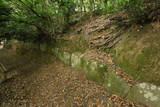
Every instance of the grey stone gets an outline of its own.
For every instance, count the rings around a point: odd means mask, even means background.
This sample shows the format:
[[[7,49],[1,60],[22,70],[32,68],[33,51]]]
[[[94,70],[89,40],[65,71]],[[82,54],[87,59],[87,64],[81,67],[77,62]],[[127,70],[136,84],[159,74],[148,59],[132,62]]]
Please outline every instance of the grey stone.
[[[106,72],[105,74],[105,78],[104,87],[111,93],[119,95],[124,97],[124,95],[125,97],[127,93],[130,88],[128,84],[122,79],[118,76],[117,76],[115,72]]]
[[[102,84],[104,81],[104,72],[101,72],[98,70],[103,68],[99,68],[99,66],[98,62],[94,61],[86,61],[87,63],[86,62],[85,72],[86,76],[94,81],[95,81]]]
[[[81,68],[82,66],[82,56],[78,56],[74,54],[72,54],[71,57],[71,66],[74,67]]]
[[[144,104],[151,105],[149,106],[156,107],[160,107],[160,91],[159,89],[160,87],[156,86],[152,84],[146,83],[139,83],[137,84],[132,88],[127,97],[132,100],[143,103]]]

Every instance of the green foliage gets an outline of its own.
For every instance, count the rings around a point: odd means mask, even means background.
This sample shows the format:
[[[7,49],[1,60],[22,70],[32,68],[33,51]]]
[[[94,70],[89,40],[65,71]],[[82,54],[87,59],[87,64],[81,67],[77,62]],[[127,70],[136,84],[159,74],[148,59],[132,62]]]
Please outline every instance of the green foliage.
[[[38,42],[40,42],[38,43],[51,41],[57,38],[57,34],[58,35],[67,31],[69,27],[69,25],[74,23],[80,20],[84,14],[89,13],[87,12],[106,13],[111,13],[119,11],[123,11],[127,13],[128,13],[130,19],[136,19],[141,20],[143,16],[150,14],[151,6],[153,6],[149,4],[153,4],[158,6],[159,0],[154,0],[150,1],[146,0],[1,0],[0,3],[0,38],[15,39],[26,41]],[[148,1],[147,3],[145,2]]]
[[[4,30],[2,30],[0,31],[5,33],[4,34],[3,36],[7,38],[14,38],[25,41],[32,41],[41,42],[47,42],[47,43],[53,39],[55,39],[57,35],[57,33],[61,33],[64,32],[64,31],[70,22],[70,17],[74,12],[74,3],[72,0],[68,1],[64,0],[17,0],[11,1],[13,0],[11,0],[5,1],[8,7],[12,7],[12,11],[11,16],[10,18],[6,20],[7,22],[6,26]],[[2,15],[1,16],[7,15],[11,12],[8,12],[7,8],[3,5],[3,8],[1,5],[0,11]]]
[[[141,20],[145,20],[147,19],[146,16],[148,16],[152,13],[150,12],[156,11],[160,6],[160,1],[158,0],[101,0],[104,1],[100,4],[98,9],[103,13],[105,14],[108,13],[112,13],[120,11],[127,13],[130,19],[141,21]]]
[[[6,29],[5,29],[7,26],[8,25],[4,22],[10,17],[11,11],[11,9],[2,1],[0,1],[0,40],[5,38],[4,37],[4,36],[6,32]]]

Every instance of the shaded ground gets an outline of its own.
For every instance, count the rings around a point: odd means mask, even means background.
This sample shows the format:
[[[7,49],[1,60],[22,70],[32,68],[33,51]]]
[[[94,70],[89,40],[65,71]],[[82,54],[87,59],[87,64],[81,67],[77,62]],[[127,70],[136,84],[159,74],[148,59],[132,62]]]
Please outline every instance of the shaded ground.
[[[9,107],[13,106],[14,102],[15,104],[16,102],[15,107],[19,106],[20,103],[26,102],[30,102],[36,106],[40,106],[45,107],[50,105],[47,104],[50,104],[62,106],[68,105],[69,106],[78,106],[82,105],[85,106],[90,105],[97,102],[98,100],[99,99],[104,102],[107,100],[107,96],[108,96],[105,90],[96,84],[86,79],[86,77],[81,73],[83,72],[78,72],[77,70],[66,67],[58,61],[54,61],[54,63],[49,65],[46,65],[40,68],[39,69],[38,71],[30,73],[26,73],[15,78],[1,85],[0,92],[0,100],[1,104],[5,104],[3,103],[9,104]]]
[[[37,55],[41,58],[33,58],[34,54],[37,54],[33,52],[31,56],[27,58],[25,54],[20,57],[16,56],[16,54],[13,54],[15,52],[12,52],[12,54],[7,51],[4,51],[7,53],[1,53],[1,62],[5,63],[6,64],[15,63],[11,66],[15,65],[17,70],[21,70],[23,73],[12,79],[8,80],[2,84],[0,86],[0,106],[9,107],[22,107],[27,105],[25,104],[30,104],[29,107],[38,107],[36,106],[44,107],[61,106],[59,107],[72,106],[91,106],[94,104],[99,104],[103,103],[103,104],[107,103],[108,94],[107,93],[104,89],[95,83],[91,81],[90,81],[84,76],[83,72],[79,72],[79,70],[73,69],[69,67],[64,66],[59,60],[54,57],[49,57],[53,60],[46,63],[40,62],[38,61],[43,61],[44,59],[48,60],[42,55]],[[6,57],[7,55],[12,57],[8,63],[4,59],[9,57]],[[18,62],[20,62],[25,65],[17,67],[20,63],[16,63],[15,60],[16,58]],[[29,62],[27,62],[23,60],[27,60]],[[29,55],[28,52],[27,55]]]
[[[91,81],[86,78],[82,71],[68,67],[63,64],[54,56],[43,53],[37,52],[31,52],[25,51],[25,54],[21,55],[13,54],[14,52],[5,50],[0,53],[2,63],[8,64],[15,63],[11,66],[16,68],[14,69],[21,71],[19,75],[7,81],[0,85],[0,107],[145,107],[123,99],[115,95],[110,96],[104,88],[94,82]],[[22,64],[14,62],[14,61],[21,62]],[[8,59],[10,55],[10,60]]]

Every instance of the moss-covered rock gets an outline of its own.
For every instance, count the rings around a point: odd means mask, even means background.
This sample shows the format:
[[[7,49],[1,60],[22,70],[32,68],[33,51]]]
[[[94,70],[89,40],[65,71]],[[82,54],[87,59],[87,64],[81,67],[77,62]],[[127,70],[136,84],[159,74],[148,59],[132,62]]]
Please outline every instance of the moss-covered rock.
[[[102,64],[99,63],[95,61],[87,61],[85,69],[85,74],[86,74],[88,78],[92,79],[92,80],[102,84],[103,82],[104,84],[104,72],[106,71],[106,67]]]
[[[82,66],[82,60],[83,56],[79,56],[74,54],[71,54],[71,66],[74,67],[81,68]]]
[[[126,96],[128,91],[129,91],[130,88],[128,84],[122,79],[118,76],[117,76],[115,72],[109,72],[105,73],[105,79],[104,86],[109,92],[113,94],[117,94],[124,97],[125,96]]]
[[[144,104],[149,105],[153,107],[159,107],[160,105],[160,87],[147,83],[140,83],[136,85],[132,88],[131,89],[129,93],[128,94],[127,98],[128,98],[135,101],[140,102]]]

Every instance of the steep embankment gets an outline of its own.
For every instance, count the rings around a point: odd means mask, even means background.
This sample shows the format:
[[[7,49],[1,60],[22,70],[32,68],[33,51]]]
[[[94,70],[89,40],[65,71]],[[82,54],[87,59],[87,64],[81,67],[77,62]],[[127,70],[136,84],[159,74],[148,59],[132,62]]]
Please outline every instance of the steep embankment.
[[[95,49],[99,49],[99,51],[102,51],[108,53],[108,55],[112,56],[113,60],[113,61],[116,65],[121,67],[122,69],[136,80],[143,82],[147,82],[157,84],[155,85],[160,85],[159,80],[160,82],[159,76],[160,78],[160,24],[158,21],[156,22],[144,25],[136,25],[128,24],[127,22],[123,22],[116,19],[120,19],[126,16],[121,13],[114,15],[108,15],[98,16],[88,17],[86,20],[79,23],[72,28],[71,33],[66,35],[67,40],[72,41],[76,41],[78,37],[82,39],[78,39],[79,41],[74,42],[74,46],[72,42],[72,48],[70,48],[70,49],[77,48],[73,51],[75,51],[83,53],[87,50]],[[86,45],[83,46],[82,40]],[[80,47],[76,46],[78,43]],[[84,41],[83,39],[85,39],[85,43]],[[70,39],[67,38],[69,37]]]
[[[118,65],[125,70],[125,71],[136,79],[140,80],[140,81],[153,83],[159,85],[160,85],[159,81],[160,81],[160,39],[160,27],[160,23],[157,22],[152,25],[151,24],[149,25],[144,26],[139,29],[138,30],[133,28],[124,33],[122,37],[124,38],[112,49],[115,49],[115,56],[114,58]],[[153,28],[156,27],[158,28]]]

